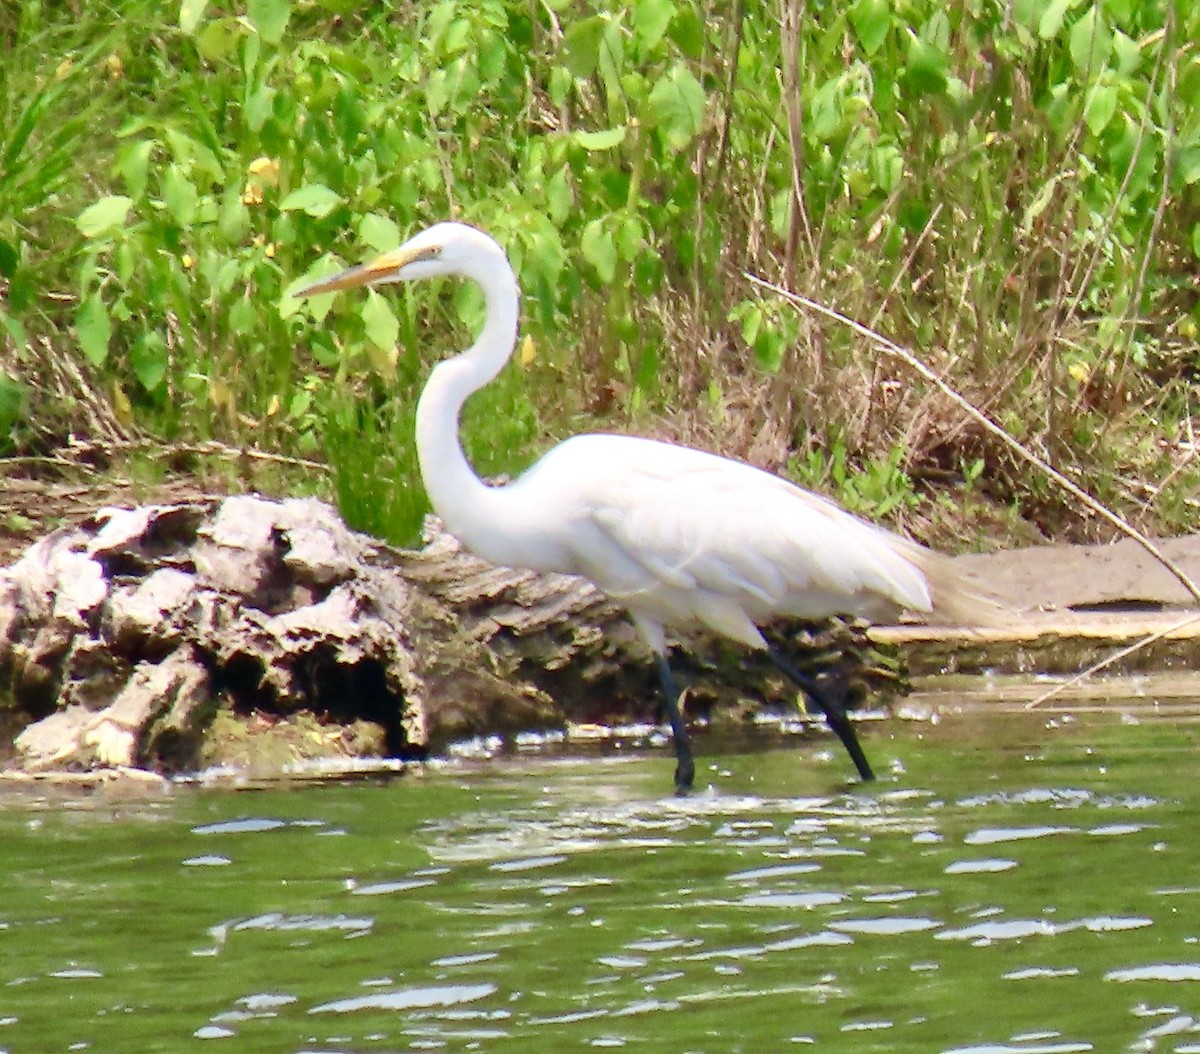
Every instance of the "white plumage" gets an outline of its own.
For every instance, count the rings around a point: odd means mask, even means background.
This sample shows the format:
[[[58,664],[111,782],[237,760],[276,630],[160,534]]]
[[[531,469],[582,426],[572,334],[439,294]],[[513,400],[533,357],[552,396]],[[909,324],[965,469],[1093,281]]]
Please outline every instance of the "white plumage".
[[[769,648],[758,627],[780,616],[818,618],[841,613],[883,618],[904,609],[954,620],[991,621],[996,609],[959,586],[942,557],[849,514],[831,502],[759,469],[715,455],[654,440],[603,434],[577,436],[557,445],[513,484],[486,487],[467,463],[458,438],[458,418],[464,400],[494,377],[509,359],[516,342],[519,294],[516,280],[502,248],[485,233],[461,223],[438,223],[390,253],[307,287],[295,295],[311,296],[348,287],[458,274],[481,285],[487,306],[485,323],[474,346],[434,367],[418,405],[416,435],[422,475],[433,506],[449,530],[472,551],[496,564],[583,575],[627,608],[646,642],[656,653],[679,758],[675,781],[682,791],[692,785],[692,758],[667,660],[665,626],[700,625],[768,655],[819,704],[866,779],[872,775],[841,705]]]
[[[875,616],[905,608],[928,613],[933,603],[920,570],[893,545],[897,540],[818,497],[758,469],[711,454],[656,441],[616,435],[584,435],[564,441],[503,492],[506,511],[553,509],[551,517],[534,516],[517,538],[494,545],[490,536],[471,541],[471,524],[460,525],[466,543],[497,562],[582,574],[631,611],[656,650],[663,650],[662,625],[697,623],[756,649],[765,646],[757,625],[781,616],[820,618],[833,613]]]

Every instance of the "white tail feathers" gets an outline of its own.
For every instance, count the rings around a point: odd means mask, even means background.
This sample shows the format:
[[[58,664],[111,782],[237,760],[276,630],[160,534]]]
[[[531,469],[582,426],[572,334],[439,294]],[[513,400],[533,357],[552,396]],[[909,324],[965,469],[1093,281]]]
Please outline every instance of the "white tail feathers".
[[[908,554],[924,574],[929,584],[933,600],[932,612],[921,614],[924,620],[931,623],[976,628],[1010,626],[1019,620],[1019,612],[990,594],[986,584],[966,573],[948,557],[921,547],[914,546],[914,551]]]

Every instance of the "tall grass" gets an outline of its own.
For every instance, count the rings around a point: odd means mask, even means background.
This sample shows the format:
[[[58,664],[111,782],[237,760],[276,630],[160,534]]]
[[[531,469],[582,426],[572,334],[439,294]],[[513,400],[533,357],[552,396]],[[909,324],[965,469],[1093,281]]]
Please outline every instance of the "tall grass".
[[[1055,533],[1093,530],[916,381],[880,364],[854,338],[760,296],[740,277],[748,269],[814,296],[914,347],[993,415],[1102,497],[1152,528],[1186,524],[1196,483],[1189,420],[1198,309],[1192,280],[1200,247],[1200,11],[1173,3],[885,0],[740,0],[719,12],[698,0],[642,0],[596,5],[479,0],[392,7],[258,0],[237,11],[192,1],[175,10],[134,0],[119,9],[15,3],[0,13],[0,35],[14,59],[0,66],[0,314],[13,377],[43,340],[85,363],[95,384],[129,421],[164,440],[210,438],[329,458],[337,496],[352,521],[395,539],[412,539],[422,510],[408,425],[430,359],[468,341],[480,307],[472,289],[407,290],[299,304],[285,295],[294,281],[389,247],[421,225],[452,215],[486,226],[508,246],[523,284],[529,359],[481,396],[466,425],[468,445],[488,473],[515,471],[548,439],[590,425],[656,431],[784,468],[878,516],[918,517],[926,486],[955,481]]]

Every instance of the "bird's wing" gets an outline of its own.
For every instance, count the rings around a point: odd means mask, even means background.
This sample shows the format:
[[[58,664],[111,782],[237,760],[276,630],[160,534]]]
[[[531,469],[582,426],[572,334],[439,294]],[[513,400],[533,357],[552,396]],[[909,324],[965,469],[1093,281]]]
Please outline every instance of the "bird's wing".
[[[826,614],[864,610],[880,603],[925,611],[931,606],[929,592],[921,572],[905,554],[901,540],[854,517],[837,506],[765,472],[702,452],[646,441],[605,448],[614,458],[601,479],[592,478],[588,491],[591,519],[622,552],[665,587],[702,590],[738,601],[746,610],[768,614]]]

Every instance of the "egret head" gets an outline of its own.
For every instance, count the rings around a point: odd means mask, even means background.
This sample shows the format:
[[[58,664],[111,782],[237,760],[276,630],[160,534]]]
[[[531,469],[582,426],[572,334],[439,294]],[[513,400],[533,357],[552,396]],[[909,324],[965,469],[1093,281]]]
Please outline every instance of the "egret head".
[[[454,274],[473,276],[476,268],[499,257],[503,261],[503,252],[489,236],[469,225],[456,222],[442,222],[423,230],[395,249],[367,262],[319,280],[290,295],[300,298],[351,288],[422,279]]]

